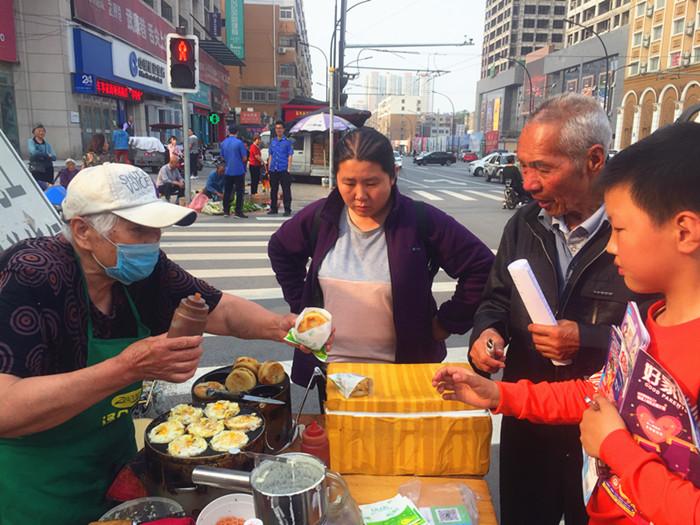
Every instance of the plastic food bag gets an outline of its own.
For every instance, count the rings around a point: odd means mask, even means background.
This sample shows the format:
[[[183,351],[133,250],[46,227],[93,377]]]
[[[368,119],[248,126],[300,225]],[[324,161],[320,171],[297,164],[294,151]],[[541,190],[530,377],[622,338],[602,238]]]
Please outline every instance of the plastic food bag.
[[[296,320],[295,326],[291,328],[285,338],[285,340],[294,344],[302,345],[310,349],[316,358],[323,362],[327,361],[327,357],[326,344],[332,332],[332,315],[326,309],[309,307],[303,310]]]
[[[209,199],[202,191],[193,198],[188,207],[196,212],[200,213],[206,204],[208,203]]]
[[[343,396],[347,399],[351,397],[362,397],[370,395],[372,387],[372,382],[371,378],[357,374],[349,373],[339,373],[335,374],[330,374],[328,378],[340,391]]]
[[[477,495],[466,485],[462,483],[449,483],[431,484],[425,483],[420,480],[415,480],[399,486],[398,493],[410,499],[417,506],[429,525],[440,525],[444,524],[459,525],[479,525],[479,514],[477,508]]]
[[[208,215],[223,215],[223,204],[220,202],[214,202],[210,200],[210,201],[205,204],[202,209],[201,213]]]

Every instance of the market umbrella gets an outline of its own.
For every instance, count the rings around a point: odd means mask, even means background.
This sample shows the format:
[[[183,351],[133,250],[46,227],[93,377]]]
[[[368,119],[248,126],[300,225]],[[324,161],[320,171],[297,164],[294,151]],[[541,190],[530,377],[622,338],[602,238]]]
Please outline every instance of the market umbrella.
[[[295,133],[304,131],[308,132],[317,131],[323,132],[329,130],[331,126],[330,115],[326,113],[322,113],[318,114],[313,114],[302,118],[290,129],[290,133]],[[343,118],[333,115],[333,131],[344,131],[354,129],[357,127]]]

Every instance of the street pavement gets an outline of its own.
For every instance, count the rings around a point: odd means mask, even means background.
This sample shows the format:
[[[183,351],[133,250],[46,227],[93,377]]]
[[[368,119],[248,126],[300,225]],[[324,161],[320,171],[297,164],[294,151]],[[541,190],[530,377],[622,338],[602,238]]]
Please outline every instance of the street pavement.
[[[163,232],[161,246],[170,258],[194,275],[225,291],[256,302],[275,312],[285,313],[289,311],[267,258],[267,243],[270,237],[285,220],[283,216],[271,217],[262,212],[249,214],[249,219],[226,218],[201,215],[192,226],[186,228],[172,227]],[[495,182],[489,183],[469,175],[466,164],[461,162],[451,166],[414,166],[410,157],[405,157],[398,182],[400,191],[414,199],[424,201],[450,214],[482,240],[495,254],[504,225],[514,212],[502,209],[503,186]],[[205,351],[195,378],[214,368],[231,365],[236,356],[246,355],[261,360],[280,360],[289,372],[292,349],[280,343],[264,341],[245,341],[230,337],[205,336]],[[155,388],[151,413],[162,413],[176,403],[189,401],[191,381],[180,385],[161,383]],[[329,190],[317,185],[293,184],[293,210],[298,211],[305,205],[325,196]],[[434,280],[433,291],[439,305],[453,294],[455,281],[441,270]],[[467,336],[452,336],[448,340],[448,362],[466,362]],[[488,479],[496,504],[497,500],[496,480],[500,418],[494,418],[492,457],[495,461]],[[318,413],[319,407],[315,391],[309,397],[303,412]],[[294,385],[292,393],[294,414],[298,409],[305,390]]]

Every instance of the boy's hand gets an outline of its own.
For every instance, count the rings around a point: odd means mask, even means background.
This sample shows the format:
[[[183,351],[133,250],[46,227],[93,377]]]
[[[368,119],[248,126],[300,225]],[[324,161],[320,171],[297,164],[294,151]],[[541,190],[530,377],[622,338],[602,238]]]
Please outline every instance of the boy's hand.
[[[609,434],[619,429],[626,429],[626,425],[620,416],[615,406],[603,396],[599,395],[594,396],[594,401],[588,409],[584,412],[580,426],[581,441],[586,452],[591,456],[596,458],[600,458],[600,448],[602,443]]]
[[[557,326],[552,326],[533,324],[528,325],[528,330],[532,335],[533,342],[537,351],[547,358],[559,361],[566,361],[572,359],[578,351],[580,346],[580,336],[578,323],[568,320],[558,320]]]
[[[463,367],[453,366],[446,366],[437,371],[432,381],[433,385],[445,400],[457,400],[481,408],[496,408],[500,400],[500,392],[495,382],[484,378]]]

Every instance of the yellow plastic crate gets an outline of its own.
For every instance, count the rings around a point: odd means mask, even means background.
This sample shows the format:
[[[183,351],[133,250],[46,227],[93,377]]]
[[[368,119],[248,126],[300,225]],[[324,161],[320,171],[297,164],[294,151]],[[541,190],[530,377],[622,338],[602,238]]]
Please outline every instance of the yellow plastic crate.
[[[445,364],[395,364],[331,363],[327,373],[354,373],[373,378],[373,392],[367,397],[345,399],[332,382],[327,384],[326,425],[330,443],[331,469],[343,473],[357,473],[381,475],[485,475],[489,468],[492,425],[489,412],[456,402],[443,401],[431,384],[434,373]]]

